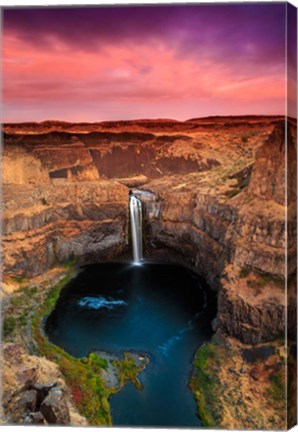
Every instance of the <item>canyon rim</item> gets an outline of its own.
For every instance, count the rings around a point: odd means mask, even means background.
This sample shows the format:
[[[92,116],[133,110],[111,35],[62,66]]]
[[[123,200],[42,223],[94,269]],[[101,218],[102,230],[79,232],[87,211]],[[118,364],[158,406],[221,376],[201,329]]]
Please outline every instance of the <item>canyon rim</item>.
[[[296,302],[297,86],[296,9],[287,2],[274,3],[91,7],[65,7],[3,8],[3,50],[2,253],[1,319],[2,391],[1,424],[97,426],[156,426],[235,429],[285,430],[296,424],[297,313]]]

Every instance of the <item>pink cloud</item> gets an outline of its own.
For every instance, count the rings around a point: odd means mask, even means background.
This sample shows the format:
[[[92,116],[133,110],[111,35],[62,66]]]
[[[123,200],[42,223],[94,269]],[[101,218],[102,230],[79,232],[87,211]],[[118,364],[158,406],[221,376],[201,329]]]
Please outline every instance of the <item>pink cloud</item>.
[[[265,68],[254,69],[250,64],[246,70],[242,67],[241,72],[232,64],[222,62],[211,56],[188,56],[182,57],[171,47],[163,41],[156,41],[156,44],[140,43],[134,47],[112,43],[99,50],[86,51],[73,49],[59,40],[55,40],[55,50],[47,50],[42,46],[30,44],[10,32],[5,32],[3,40],[3,73],[4,121],[42,120],[49,118],[60,118],[66,120],[95,120],[146,117],[171,117],[183,119],[199,115],[220,114],[247,114],[251,113],[268,114],[282,114],[284,110],[285,84],[281,66],[272,64]]]

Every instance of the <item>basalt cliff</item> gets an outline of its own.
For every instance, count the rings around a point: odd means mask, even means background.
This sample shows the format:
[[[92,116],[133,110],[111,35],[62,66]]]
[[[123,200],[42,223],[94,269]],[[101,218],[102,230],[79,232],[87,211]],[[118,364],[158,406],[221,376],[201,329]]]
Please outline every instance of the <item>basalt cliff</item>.
[[[213,117],[179,122],[171,120],[147,120],[74,124],[50,121],[41,123],[4,124],[3,173],[3,292],[7,295],[14,286],[14,281],[38,276],[48,271],[56,265],[75,258],[79,264],[121,258],[129,253],[129,224],[128,201],[130,189],[140,194],[144,207],[145,220],[144,235],[146,257],[182,262],[192,268],[206,279],[218,298],[217,315],[214,325],[216,335],[245,344],[269,343],[285,335],[286,315],[290,318],[289,335],[295,323],[295,302],[287,304],[285,290],[286,280],[290,299],[295,297],[296,247],[296,124],[293,119],[286,123],[283,117],[248,116],[244,117]],[[241,420],[232,427],[250,426]],[[222,420],[221,424],[229,428],[229,423]],[[252,421],[251,426],[265,427]]]

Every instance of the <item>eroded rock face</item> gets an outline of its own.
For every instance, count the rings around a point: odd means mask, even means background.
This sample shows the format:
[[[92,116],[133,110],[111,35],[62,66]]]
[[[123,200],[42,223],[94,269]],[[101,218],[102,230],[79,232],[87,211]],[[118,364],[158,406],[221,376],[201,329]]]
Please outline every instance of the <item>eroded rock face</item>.
[[[5,153],[3,156],[3,163],[2,178],[3,184],[26,184],[49,183],[49,178],[47,170],[42,166],[42,162],[28,151],[26,148],[12,143],[10,146],[5,148]]]
[[[222,286],[219,292],[217,321],[216,326],[232,337],[240,339],[243,343],[252,344],[269,341],[285,335],[285,325],[286,301],[284,284],[272,278],[268,284],[263,283],[262,276],[258,277],[244,278],[240,277],[232,266],[228,266],[225,274],[222,280]]]
[[[274,129],[272,133],[258,151],[256,157],[256,161],[253,168],[251,180],[249,187],[249,193],[264,200],[271,201],[271,200],[281,205],[285,205],[286,189],[286,175],[285,177],[286,169],[285,159],[286,155],[286,144],[285,146],[286,131],[285,122],[279,122]],[[294,156],[295,158],[294,148],[294,144],[290,136],[288,136],[288,149],[290,158]],[[293,186],[290,195],[295,193]]]
[[[166,247],[178,252],[201,274],[205,277],[211,286],[218,291],[218,310],[217,327],[223,329],[228,334],[239,339],[245,343],[255,343],[273,339],[285,333],[285,296],[284,285],[275,288],[274,280],[269,281],[257,291],[238,278],[240,269],[250,268],[252,272],[270,274],[282,280],[284,278],[285,264],[284,245],[285,247],[283,213],[279,215],[275,214],[274,219],[269,221],[262,217],[258,220],[250,212],[246,212],[233,205],[227,205],[209,197],[194,197],[190,194],[186,196],[182,194],[172,198],[161,206],[161,219],[154,220],[151,226],[151,240],[154,247]],[[238,273],[232,277],[226,274],[229,267],[238,268]],[[295,263],[290,261],[289,266],[290,271],[295,269]],[[179,202],[183,210],[179,212]],[[187,205],[189,199],[192,204]]]
[[[127,242],[126,234],[128,189],[124,186],[119,184],[102,180],[97,182],[64,183],[58,186],[50,184],[37,187],[32,185],[7,185],[4,189],[4,198],[5,206],[3,222],[3,235],[4,267],[7,274],[22,276],[27,276],[39,274],[47,269],[56,262],[63,261],[76,257],[82,262],[94,261],[121,253],[126,248]]]
[[[166,246],[184,255],[189,262],[205,277],[214,289],[218,289],[220,276],[224,268],[230,252],[230,244],[225,240],[227,228],[234,215],[233,209],[219,203],[212,197],[205,195],[199,195],[192,192],[174,193],[168,193],[164,194],[159,218],[153,221],[151,227],[151,239],[153,247],[157,248],[161,246]]]
[[[247,203],[234,200],[227,200],[222,197],[196,193],[191,190],[189,192],[173,193],[169,192],[162,195],[161,213],[159,218],[152,221],[152,231],[151,235],[152,243],[156,245],[162,244],[187,255],[191,261],[208,280],[214,288],[218,288],[218,282],[226,265],[232,263],[239,267],[248,266],[258,271],[274,274],[283,277],[285,267],[284,258],[285,236],[284,209],[273,209],[269,220],[262,202]],[[291,269],[294,270],[294,262]]]
[[[258,296],[258,303],[252,303],[243,282],[238,283],[241,269],[249,268],[252,272],[269,274],[281,278],[285,272],[285,151],[289,161],[288,232],[288,272],[294,273],[296,266],[295,236],[296,226],[295,193],[296,153],[295,124],[291,121],[288,126],[288,142],[286,147],[284,119],[279,117],[226,118],[192,119],[186,122],[163,121],[108,122],[93,124],[70,124],[47,122],[37,125],[6,125],[4,156],[4,194],[3,243],[5,272],[15,276],[34,275],[47,269],[56,262],[78,257],[80,262],[94,262],[99,260],[113,258],[127,248],[128,204],[129,188],[136,187],[152,193],[150,198],[142,197],[146,210],[145,255],[162,257],[179,257],[207,279],[212,288],[219,291],[218,324],[228,333],[248,342],[276,337],[284,323],[284,306],[278,295],[275,302],[269,302],[270,293],[264,288],[268,298]],[[270,331],[269,320],[270,310],[278,323]]]
[[[185,257],[199,273],[203,274],[213,288],[219,290],[218,307],[218,326],[233,337],[237,337],[246,343],[255,343],[276,338],[285,333],[285,287],[283,283],[276,284],[276,278],[280,281],[284,280],[286,268],[285,259],[286,238],[285,233],[285,156],[286,152],[284,123],[278,123],[256,153],[256,161],[253,166],[251,175],[245,186],[236,191],[235,197],[230,198],[229,193],[221,189],[221,185],[216,183],[216,177],[210,179],[185,177],[173,185],[172,179],[163,179],[162,183],[154,181],[146,187],[161,198],[160,216],[151,220],[151,231],[149,235],[153,248],[169,248]],[[289,235],[287,268],[289,275],[294,274],[296,267],[295,235],[296,231],[296,213],[289,207],[288,231]],[[240,279],[240,269],[247,269],[257,274],[266,274],[273,277],[256,282],[257,292]],[[288,151],[291,155],[290,170],[294,179],[296,170],[294,140],[289,138],[287,145]],[[295,186],[292,180],[289,195],[294,203]],[[232,278],[228,268],[237,269]],[[237,177],[232,174],[231,179]]]

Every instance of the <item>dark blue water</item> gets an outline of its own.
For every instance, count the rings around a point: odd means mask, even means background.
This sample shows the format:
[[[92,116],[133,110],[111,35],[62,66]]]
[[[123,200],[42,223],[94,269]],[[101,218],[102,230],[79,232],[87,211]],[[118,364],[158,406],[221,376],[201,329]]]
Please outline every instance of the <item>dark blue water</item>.
[[[212,333],[210,323],[214,315],[214,308],[208,296],[208,288],[203,280],[190,270],[178,265],[147,262],[140,266],[124,263],[108,263],[88,266],[66,287],[62,291],[54,311],[47,320],[46,329],[50,341],[60,346],[75,357],[83,357],[91,351],[104,350],[111,352],[120,352],[131,350],[148,353],[151,359],[150,365],[138,376],[144,386],[144,390],[138,390],[130,383],[118,394],[110,398],[112,416],[114,425],[195,427],[200,425],[193,396],[188,387],[192,358],[197,348],[205,341],[209,340]]]

